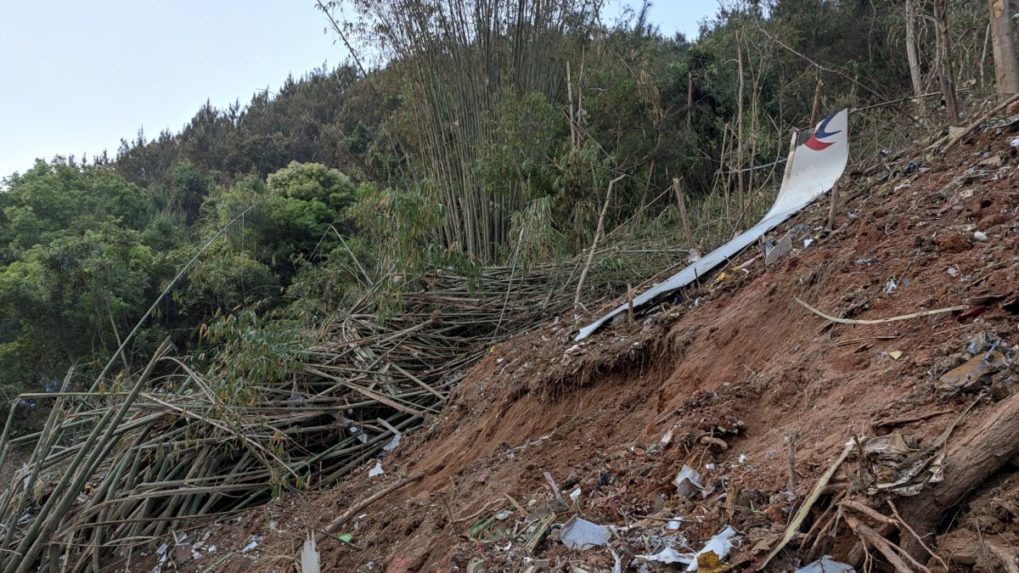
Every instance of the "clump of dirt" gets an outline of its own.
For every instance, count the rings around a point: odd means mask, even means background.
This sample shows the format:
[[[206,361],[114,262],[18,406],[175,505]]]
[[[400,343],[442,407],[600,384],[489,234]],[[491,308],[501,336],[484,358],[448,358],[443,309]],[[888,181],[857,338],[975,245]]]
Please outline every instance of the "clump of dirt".
[[[493,348],[453,392],[442,414],[382,461],[383,475],[369,476],[374,460],[333,491],[288,495],[265,507],[190,535],[218,548],[180,567],[193,570],[256,571],[291,571],[307,534],[319,532],[323,571],[535,571],[668,569],[640,558],[668,546],[696,548],[731,524],[740,534],[729,562],[741,571],[759,562],[782,536],[793,514],[849,440],[899,432],[909,444],[928,444],[948,428],[969,428],[995,400],[1011,399],[1015,384],[1009,371],[958,393],[938,389],[939,378],[972,356],[967,345],[982,336],[1013,357],[1017,340],[1015,310],[1008,310],[1019,283],[1018,162],[1005,140],[989,134],[930,163],[904,157],[858,174],[843,188],[844,206],[832,232],[824,231],[827,202],[813,206],[775,232],[797,231],[797,249],[770,267],[751,249],[685,293],[684,301],[609,327],[579,344],[572,340],[581,318],[559,316],[544,327]],[[973,541],[972,532],[1009,549],[1019,540],[1019,479],[1011,466],[966,504],[956,520],[943,524],[935,544],[954,570],[993,571],[1002,551]],[[856,537],[845,528],[824,537],[810,528],[828,522],[815,509],[792,544],[774,562],[777,571],[826,554],[850,561],[859,550]],[[611,546],[576,551],[561,543],[562,525],[573,515],[616,528]],[[836,324],[807,310],[797,299],[840,318],[876,319],[962,305],[968,310],[876,324]],[[405,477],[421,475],[420,479],[377,500],[330,535],[321,534],[348,507]],[[672,482],[684,465],[698,472],[700,484],[688,499]],[[831,488],[853,488],[856,470],[849,464],[833,478]]]

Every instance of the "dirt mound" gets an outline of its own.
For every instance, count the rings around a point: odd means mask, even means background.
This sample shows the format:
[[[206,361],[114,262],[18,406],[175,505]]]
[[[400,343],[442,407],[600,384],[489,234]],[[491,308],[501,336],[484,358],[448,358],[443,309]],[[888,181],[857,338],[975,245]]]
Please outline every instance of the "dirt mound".
[[[1012,362],[1019,336],[1014,315],[1019,255],[1017,155],[1003,136],[991,134],[928,164],[911,158],[888,160],[849,178],[835,232],[823,232],[827,204],[815,205],[773,234],[792,233],[794,251],[769,267],[754,249],[652,314],[609,327],[578,345],[572,341],[576,328],[569,316],[495,348],[460,382],[441,415],[382,461],[383,475],[369,477],[374,460],[342,486],[328,492],[288,496],[268,506],[189,534],[201,544],[185,570],[288,571],[309,531],[318,531],[324,571],[598,571],[670,568],[637,558],[670,546],[696,549],[729,524],[740,533],[729,563],[749,571],[778,543],[797,510],[849,440],[897,435],[911,452],[935,443],[945,430],[963,434],[1014,392]],[[1011,465],[961,506],[929,542],[953,570],[1000,571],[1019,537],[1019,489]],[[771,564],[778,571],[825,554],[887,568],[886,558],[873,548],[862,554],[856,534],[830,519],[839,497],[862,488],[866,471],[880,477],[881,463],[844,463],[786,549]],[[561,544],[562,526],[572,515],[617,528],[610,547],[574,550]],[[989,344],[1008,364],[964,388],[944,389],[941,376],[988,349]],[[816,315],[796,299],[840,318],[872,320],[959,305],[968,309],[879,324],[839,324]],[[408,476],[420,477],[349,516],[329,536],[330,523],[357,503]],[[703,488],[687,499],[672,481],[684,465],[698,471]],[[888,524],[869,522],[886,536]]]

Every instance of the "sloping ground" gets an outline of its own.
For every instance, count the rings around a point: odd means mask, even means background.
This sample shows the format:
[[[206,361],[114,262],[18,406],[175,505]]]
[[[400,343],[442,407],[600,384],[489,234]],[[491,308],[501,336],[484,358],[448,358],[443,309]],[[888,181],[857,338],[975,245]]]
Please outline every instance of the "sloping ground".
[[[349,544],[319,533],[324,571],[433,571],[612,570],[615,552],[623,570],[641,570],[638,555],[656,552],[665,544],[696,549],[728,524],[740,531],[740,543],[729,558],[736,570],[751,570],[777,544],[794,512],[849,440],[899,431],[908,444],[928,445],[957,421],[949,440],[981,423],[999,400],[1014,400],[1014,366],[967,392],[946,392],[937,388],[940,376],[986,348],[989,341],[1011,362],[1019,338],[1014,305],[1019,269],[1017,158],[1006,134],[990,133],[928,164],[907,157],[848,175],[835,233],[822,233],[828,202],[822,201],[776,231],[794,233],[794,252],[770,267],[749,251],[675,304],[634,322],[611,326],[577,346],[571,339],[576,327],[562,319],[493,349],[457,388],[441,416],[383,460],[384,475],[369,478],[370,463],[338,489],[305,497],[289,497],[233,520],[190,533],[200,559],[182,565],[187,570],[290,571],[309,530],[323,531],[353,505],[410,475],[422,477],[356,511],[331,533],[351,535]],[[949,533],[929,542],[954,571],[1002,571],[1019,535],[1019,475],[1008,465],[968,500],[962,500],[936,533]],[[769,566],[784,571],[825,553],[890,571],[880,552],[853,550],[859,538],[841,521],[832,523],[833,497],[861,485],[864,464],[845,462],[793,541]],[[569,550],[560,542],[560,526],[573,515],[620,528],[608,548]],[[958,305],[971,310],[870,325],[835,324],[805,309],[797,298],[840,318],[875,319]],[[709,492],[686,499],[671,482],[685,463],[699,472]],[[789,496],[790,435],[795,435],[796,497]],[[877,511],[891,514],[882,497],[874,497]],[[671,517],[683,518],[678,530],[666,526]],[[546,523],[551,525],[545,537],[533,534]],[[650,563],[650,571],[679,567]],[[254,539],[257,547],[241,552]]]

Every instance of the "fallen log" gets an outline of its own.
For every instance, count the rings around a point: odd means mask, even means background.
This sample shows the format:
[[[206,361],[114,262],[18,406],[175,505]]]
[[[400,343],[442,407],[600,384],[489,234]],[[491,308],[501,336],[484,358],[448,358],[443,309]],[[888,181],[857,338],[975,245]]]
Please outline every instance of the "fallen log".
[[[999,403],[982,414],[981,422],[950,442],[945,460],[945,472],[943,481],[926,489],[919,495],[905,499],[899,508],[902,518],[921,536],[930,542],[942,515],[967,499],[971,493],[1019,453],[1019,396],[1014,396]],[[916,559],[922,559],[927,553],[917,539],[903,539],[903,548]]]

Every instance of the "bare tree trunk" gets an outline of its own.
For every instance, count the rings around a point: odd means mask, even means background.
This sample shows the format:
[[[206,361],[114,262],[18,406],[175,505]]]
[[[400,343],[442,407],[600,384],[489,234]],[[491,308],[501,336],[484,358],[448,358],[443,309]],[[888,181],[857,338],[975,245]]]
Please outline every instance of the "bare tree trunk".
[[[685,241],[688,248],[694,248],[694,241],[690,225],[685,202],[685,197],[680,178],[673,178],[672,182],[683,229]]]
[[[1014,396],[988,408],[971,421],[971,428],[960,435],[953,436],[944,461],[945,467],[953,468],[952,472],[946,472],[944,481],[932,486],[917,496],[906,498],[900,508],[902,516],[920,536],[930,539],[942,514],[965,501],[975,488],[980,486],[1019,452],[1019,397]],[[901,546],[917,559],[925,558],[925,551],[915,538],[905,538]]]
[[[924,111],[924,106],[922,97],[923,93],[923,83],[916,43],[915,16],[915,4],[916,0],[905,0],[906,47],[913,91],[915,99],[915,105],[919,114],[922,116]]]
[[[934,13],[936,24],[936,36],[940,83],[946,107],[947,118],[950,123],[955,124],[959,122],[959,111],[954,82],[954,73],[951,54],[951,42],[947,11],[947,0],[934,0]]]
[[[989,0],[990,23],[997,90],[1000,97],[1004,98],[1019,91],[1019,60],[1017,60],[1011,20],[1010,0]]]
[[[744,185],[743,164],[744,160],[743,153],[744,127],[744,70],[742,46],[742,42],[737,39],[736,45],[738,53],[738,76],[737,129],[736,139],[737,151],[737,193],[740,194],[744,193]],[[727,200],[725,207],[727,223],[730,223],[729,205]]]
[[[574,107],[571,74],[570,63],[568,60],[566,64],[567,86],[568,90],[569,110],[569,116],[571,147],[575,149],[578,145],[578,141],[576,128]]]
[[[686,128],[688,133],[692,133],[692,117],[693,95],[693,90],[692,73],[688,72],[687,108],[686,113]]]
[[[823,81],[819,78],[817,78],[815,92],[812,108],[810,122],[808,126],[809,131],[812,133],[816,128],[820,112],[821,98],[823,85]]]

